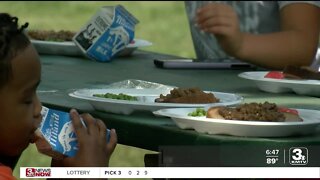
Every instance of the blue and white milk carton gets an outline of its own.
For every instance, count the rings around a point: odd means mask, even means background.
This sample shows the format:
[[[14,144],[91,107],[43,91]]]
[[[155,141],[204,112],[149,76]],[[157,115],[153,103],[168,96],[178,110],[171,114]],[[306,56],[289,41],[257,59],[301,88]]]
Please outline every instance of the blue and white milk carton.
[[[44,154],[46,154],[56,159],[62,159],[63,155],[71,157],[75,155],[78,149],[77,143],[77,139],[71,119],[69,113],[61,111],[50,109],[43,106],[41,113],[42,117],[42,121],[39,128],[41,138],[35,142],[37,147],[38,151]],[[110,131],[111,130],[107,129],[107,142],[110,138]],[[85,126],[84,122],[82,121],[83,125]]]
[[[135,26],[139,21],[122,6],[118,5],[116,6],[105,6],[100,9],[91,19],[73,38],[74,43],[90,58],[99,61],[104,62],[109,61],[116,56],[118,52],[124,49],[134,38]]]

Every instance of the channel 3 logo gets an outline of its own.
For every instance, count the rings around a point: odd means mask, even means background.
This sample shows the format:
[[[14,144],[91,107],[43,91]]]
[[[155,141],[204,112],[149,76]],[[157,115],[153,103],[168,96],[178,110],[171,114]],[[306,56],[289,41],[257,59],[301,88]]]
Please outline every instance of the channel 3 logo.
[[[51,169],[49,168],[26,168],[26,177],[50,177],[51,175]]]
[[[35,175],[35,168],[26,168],[26,177],[34,177]]]
[[[289,154],[289,163],[292,165],[306,165],[308,162],[308,149],[304,147],[292,147],[291,149],[290,147]]]

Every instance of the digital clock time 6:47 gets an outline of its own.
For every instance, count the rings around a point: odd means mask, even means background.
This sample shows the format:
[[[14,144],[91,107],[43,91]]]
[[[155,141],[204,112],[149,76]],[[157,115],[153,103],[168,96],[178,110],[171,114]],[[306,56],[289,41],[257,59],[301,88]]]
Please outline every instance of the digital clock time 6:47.
[[[266,155],[278,155],[279,154],[279,150],[277,149],[271,149],[273,150],[268,149],[265,151]]]

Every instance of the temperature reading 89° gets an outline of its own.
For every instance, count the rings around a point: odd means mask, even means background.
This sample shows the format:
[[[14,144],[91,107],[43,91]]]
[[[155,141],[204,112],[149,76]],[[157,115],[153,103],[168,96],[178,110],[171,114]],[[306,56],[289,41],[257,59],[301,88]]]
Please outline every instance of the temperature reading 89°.
[[[279,159],[277,158],[267,158],[266,161],[267,164],[276,164],[277,163]]]

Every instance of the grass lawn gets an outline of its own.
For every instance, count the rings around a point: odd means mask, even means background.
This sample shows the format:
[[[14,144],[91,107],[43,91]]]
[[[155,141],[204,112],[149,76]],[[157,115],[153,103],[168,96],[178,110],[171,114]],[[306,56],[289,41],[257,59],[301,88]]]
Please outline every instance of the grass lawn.
[[[9,13],[18,17],[20,23],[29,22],[29,29],[62,30],[60,29],[78,31],[95,13],[101,6],[121,4],[141,22],[136,27],[136,33],[134,37],[147,40],[153,43],[153,46],[145,47],[144,50],[176,55],[191,58],[195,57],[187,19],[184,9],[184,2],[178,2],[114,2],[107,1],[103,2],[96,2],[92,1],[88,2],[75,1],[71,2],[66,1],[52,2],[48,1],[44,2],[37,2],[27,1],[23,2],[19,1],[14,2],[2,1],[0,4],[0,11]],[[143,157],[145,153],[150,153],[151,151],[126,146],[118,144],[118,145],[110,161],[110,166],[117,167],[144,166]],[[19,177],[19,167],[33,166],[38,167],[50,166],[50,158],[38,153],[34,145],[30,145],[28,149],[23,154],[18,163],[17,167],[14,171],[14,176]]]
[[[100,7],[104,6],[121,4],[141,22],[136,27],[135,38],[145,39],[152,42],[154,46],[143,48],[146,50],[154,51],[163,53],[179,55],[185,57],[195,57],[194,53],[193,46],[183,2],[161,2],[157,1],[153,2],[124,2],[108,1],[102,2],[92,1],[88,2],[74,1],[63,1],[53,2],[55,1],[35,2],[31,1],[25,2],[2,2],[0,4],[0,12],[7,12],[18,17],[20,23],[29,22],[29,29],[61,30],[61,29],[78,31],[95,13]]]

